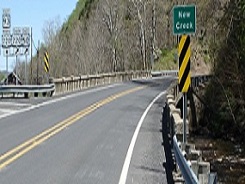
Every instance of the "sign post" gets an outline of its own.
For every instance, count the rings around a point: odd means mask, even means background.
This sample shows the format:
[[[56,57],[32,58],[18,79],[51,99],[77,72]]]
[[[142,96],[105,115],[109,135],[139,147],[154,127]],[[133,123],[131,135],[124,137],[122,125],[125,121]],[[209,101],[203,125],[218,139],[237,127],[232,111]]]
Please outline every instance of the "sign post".
[[[29,54],[30,40],[30,28],[28,27],[23,27],[22,30],[22,45],[24,49],[24,54],[26,59],[25,64],[25,82],[27,85],[28,81],[27,68],[27,55]]]
[[[11,20],[10,9],[3,9],[2,20],[2,26],[3,30],[2,35],[2,42],[3,54],[6,58],[6,71],[8,76],[8,59],[9,55],[11,57],[15,56],[16,62],[16,74],[17,76],[18,62],[18,55],[25,55],[26,57],[25,70],[25,82],[26,84],[28,80],[27,77],[27,72],[26,68],[27,62],[27,55],[29,55],[30,42],[31,36],[29,27],[14,27],[12,33],[11,32]],[[8,83],[8,77],[7,79],[7,85]]]
[[[14,47],[14,53],[16,58],[16,62],[15,71],[17,77],[18,75],[18,55],[20,54],[21,40],[21,28],[17,27],[15,27],[13,28],[12,41],[12,47]],[[16,85],[18,85],[18,81],[16,79]]]
[[[187,143],[187,124],[187,93],[190,87],[191,82],[190,65],[190,57],[191,53],[190,44],[190,36],[187,34],[195,34],[196,30],[196,6],[194,5],[181,5],[179,6],[174,6],[173,11],[173,34],[176,35],[180,35],[179,43],[178,47],[179,65],[178,82],[179,80],[179,91],[183,93],[183,143]]]
[[[179,89],[183,94],[183,142],[186,143],[187,139],[186,133],[187,131],[186,125],[187,113],[187,93],[189,89],[191,81],[190,68],[190,57],[191,53],[190,44],[190,36],[184,35],[183,34],[180,38],[178,50],[179,60]]]
[[[2,47],[5,49],[4,54],[6,57],[6,70],[7,74],[6,78],[6,82],[8,85],[8,56],[10,51],[9,49],[11,45],[11,36],[10,32],[11,24],[11,20],[10,9],[3,9],[2,20],[2,28],[3,32],[2,37]]]

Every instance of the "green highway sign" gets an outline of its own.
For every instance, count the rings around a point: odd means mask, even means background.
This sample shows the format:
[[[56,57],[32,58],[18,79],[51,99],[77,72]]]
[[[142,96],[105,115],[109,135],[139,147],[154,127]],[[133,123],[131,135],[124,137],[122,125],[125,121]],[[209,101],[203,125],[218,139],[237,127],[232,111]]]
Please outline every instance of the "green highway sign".
[[[173,9],[173,34],[194,34],[196,31],[196,6],[194,5],[182,5],[178,6],[174,6]]]

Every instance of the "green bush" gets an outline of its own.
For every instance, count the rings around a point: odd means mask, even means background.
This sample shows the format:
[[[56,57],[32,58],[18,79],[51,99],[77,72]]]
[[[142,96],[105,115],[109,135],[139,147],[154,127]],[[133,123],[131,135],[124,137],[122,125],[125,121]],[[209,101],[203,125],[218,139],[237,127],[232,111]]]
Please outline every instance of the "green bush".
[[[154,67],[153,69],[157,71],[158,70],[170,70],[174,69],[174,70],[178,69],[176,54],[177,56],[177,50],[175,49],[170,50],[168,49],[164,49],[161,51],[161,55],[158,61],[156,63],[155,61]]]

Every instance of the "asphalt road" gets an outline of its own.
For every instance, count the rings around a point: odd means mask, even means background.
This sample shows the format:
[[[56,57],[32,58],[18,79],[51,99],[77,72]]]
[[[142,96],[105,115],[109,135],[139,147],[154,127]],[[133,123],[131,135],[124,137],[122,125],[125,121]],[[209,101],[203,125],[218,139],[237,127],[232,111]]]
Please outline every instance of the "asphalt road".
[[[165,95],[164,91],[168,88],[173,78],[160,78],[152,80],[144,80],[125,83],[91,89],[65,96],[61,96],[50,99],[36,99],[0,100],[0,184],[48,184],[89,183],[93,184],[98,183],[102,184],[127,183],[167,183],[166,174],[163,164],[166,161],[162,144],[161,121],[162,116],[161,112],[164,105]]]

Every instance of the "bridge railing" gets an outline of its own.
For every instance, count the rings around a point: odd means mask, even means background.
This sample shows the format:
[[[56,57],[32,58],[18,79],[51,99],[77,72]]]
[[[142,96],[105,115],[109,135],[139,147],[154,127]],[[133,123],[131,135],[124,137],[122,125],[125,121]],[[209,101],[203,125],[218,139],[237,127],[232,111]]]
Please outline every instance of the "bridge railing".
[[[213,184],[217,182],[216,174],[210,173],[210,163],[202,161],[202,156],[201,151],[195,149],[195,145],[187,143],[185,144],[179,141],[183,134],[183,120],[181,117],[181,110],[176,107],[176,97],[180,96],[177,82],[171,86],[171,87],[168,93],[165,108],[167,116],[167,125],[172,147],[177,164],[178,172],[174,174],[176,180],[180,180],[184,183],[197,184]],[[193,76],[192,79],[192,87],[196,88],[209,80],[213,76]],[[190,124],[187,120],[187,126]],[[189,134],[189,131],[186,132]]]
[[[149,71],[132,71],[128,72],[121,72],[104,74],[94,75],[79,76],[75,77],[75,76],[59,78],[58,79],[54,79],[55,89],[56,94],[60,94],[79,90],[90,87],[95,87],[93,86],[112,84],[112,83],[128,81],[139,78],[150,77],[151,75]]]
[[[147,78],[152,77],[158,77],[162,76],[177,75],[177,71],[175,70],[167,70],[165,71],[159,71],[155,72],[145,71],[134,71],[122,72],[103,74],[96,75],[76,76],[66,77],[54,79],[55,88],[55,92],[56,94],[60,94],[79,90],[90,87],[92,87],[100,85],[105,85],[114,83],[121,82],[129,81],[133,79]]]
[[[77,91],[85,88],[97,86],[102,85],[112,84],[113,83],[129,81],[135,79],[166,76],[172,75],[177,76],[177,70],[166,70],[164,71],[157,71],[153,72],[149,71],[133,71],[121,72],[102,74],[94,75],[76,76],[64,77],[60,78],[50,79],[50,84],[46,85],[0,85],[0,94],[5,95],[13,94],[14,97],[16,93],[17,94],[24,94],[24,97],[28,97],[32,93],[35,97],[42,96],[51,96],[55,93],[56,94],[61,94],[69,92]]]

